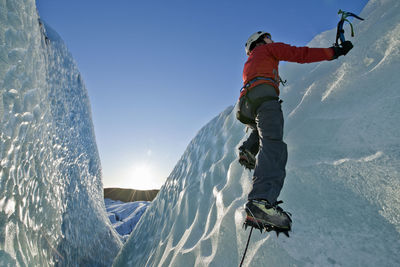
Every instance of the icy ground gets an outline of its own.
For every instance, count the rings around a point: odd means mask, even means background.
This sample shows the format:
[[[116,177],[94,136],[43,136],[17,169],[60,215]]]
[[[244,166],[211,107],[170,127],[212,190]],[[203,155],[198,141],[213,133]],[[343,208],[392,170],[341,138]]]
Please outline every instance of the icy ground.
[[[147,207],[151,202],[147,201],[123,202],[122,201],[107,199],[106,197],[105,203],[107,214],[113,226],[120,235],[122,240],[126,240],[134,228],[145,211]]]
[[[282,88],[283,107],[286,120],[286,132],[285,139],[289,148],[289,158],[286,183],[280,197],[285,202],[283,208],[293,213],[293,231],[290,238],[254,232],[245,264],[251,266],[400,266],[400,80],[398,74],[400,67],[400,2],[396,0],[370,0],[361,14],[365,21],[354,21],[356,36],[352,38],[355,48],[346,56],[335,61],[304,65],[287,63],[281,70],[282,76],[289,81],[289,86]],[[246,134],[244,128],[236,121],[233,108],[229,108],[204,127],[192,141],[155,199],[143,216],[114,262],[114,266],[235,266],[239,264],[249,231],[245,232],[242,228],[244,216],[243,206],[251,186],[251,173],[237,164],[237,149]],[[335,29],[316,36],[309,46],[330,47],[335,39]]]

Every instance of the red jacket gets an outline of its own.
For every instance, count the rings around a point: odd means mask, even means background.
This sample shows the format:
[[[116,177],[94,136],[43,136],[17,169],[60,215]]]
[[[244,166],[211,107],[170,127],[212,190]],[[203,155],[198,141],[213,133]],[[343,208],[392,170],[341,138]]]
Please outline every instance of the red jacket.
[[[279,76],[278,67],[279,61],[285,61],[301,63],[309,63],[327,60],[332,60],[335,51],[331,48],[319,48],[297,47],[282,43],[271,43],[255,47],[251,52],[244,66],[243,77],[244,85],[256,77],[262,77],[271,78],[276,81],[275,85],[272,81],[260,80],[254,82],[246,89],[248,90],[257,85],[264,83],[268,83],[275,87],[275,88],[279,96]],[[241,97],[245,92],[247,90],[242,90]]]

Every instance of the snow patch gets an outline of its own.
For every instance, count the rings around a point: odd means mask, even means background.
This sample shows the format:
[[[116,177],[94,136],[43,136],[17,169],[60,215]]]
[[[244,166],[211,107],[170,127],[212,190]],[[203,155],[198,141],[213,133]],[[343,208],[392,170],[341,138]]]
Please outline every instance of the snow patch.
[[[301,106],[306,98],[307,98],[307,96],[311,95],[311,93],[313,89],[316,85],[315,81],[314,83],[311,84],[306,90],[302,98],[301,99],[300,103],[292,110],[288,116],[288,117],[292,117]]]
[[[321,100],[321,101],[325,101],[332,92],[339,89],[343,86],[343,82],[347,71],[348,71],[349,67],[347,63],[343,63],[336,71],[334,74],[335,80],[329,85],[327,90],[323,93]]]
[[[376,45],[381,51],[383,47],[385,49],[384,53],[382,58],[376,66],[372,69],[369,71],[371,72],[382,66],[384,64],[389,64],[389,62],[395,58],[398,58],[400,53],[400,24],[397,24],[393,30],[388,32],[377,41]]]
[[[375,60],[373,58],[365,57],[363,63],[364,61],[365,66],[367,67],[371,65]]]
[[[375,154],[364,157],[357,159],[348,159],[350,158],[341,159],[334,161],[332,164],[336,166],[342,164],[346,162],[352,161],[359,162],[367,162],[375,160],[383,156],[384,155],[383,152],[379,151],[375,153]]]

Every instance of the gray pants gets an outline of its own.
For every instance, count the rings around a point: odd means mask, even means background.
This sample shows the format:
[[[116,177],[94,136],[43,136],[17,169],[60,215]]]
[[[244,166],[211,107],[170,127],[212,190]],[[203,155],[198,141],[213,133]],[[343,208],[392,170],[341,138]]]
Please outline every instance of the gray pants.
[[[280,101],[266,101],[257,109],[256,116],[256,127],[242,146],[250,151],[255,155],[257,154],[256,160],[256,164],[253,177],[253,188],[248,196],[248,200],[259,199],[264,199],[272,204],[276,202],[284,183],[284,180],[286,175],[285,168],[287,160],[287,146],[283,141],[283,128],[284,122]]]

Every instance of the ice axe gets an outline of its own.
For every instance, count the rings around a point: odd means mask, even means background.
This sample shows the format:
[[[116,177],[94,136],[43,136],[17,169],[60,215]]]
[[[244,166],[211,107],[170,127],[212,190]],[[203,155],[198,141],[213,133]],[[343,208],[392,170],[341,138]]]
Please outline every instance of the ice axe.
[[[342,15],[341,19],[338,24],[337,27],[336,41],[335,45],[338,46],[339,46],[339,42],[338,44],[339,38],[341,43],[341,44],[346,41],[345,39],[343,26],[346,21],[350,24],[351,30],[351,36],[354,37],[354,31],[352,23],[346,18],[349,17],[354,17],[360,20],[364,20],[364,19],[354,14],[354,13],[342,11],[343,10],[339,10],[338,12],[339,16],[340,14]]]

